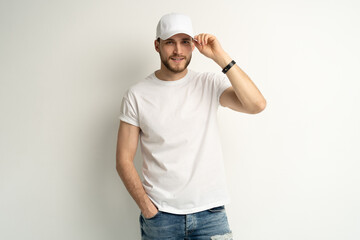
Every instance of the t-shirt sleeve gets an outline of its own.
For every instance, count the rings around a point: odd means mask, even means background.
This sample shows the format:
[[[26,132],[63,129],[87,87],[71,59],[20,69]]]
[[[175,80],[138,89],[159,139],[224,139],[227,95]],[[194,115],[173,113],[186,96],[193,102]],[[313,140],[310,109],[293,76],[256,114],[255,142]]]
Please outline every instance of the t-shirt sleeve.
[[[232,86],[230,81],[225,74],[220,75],[222,74],[215,73],[214,76],[214,83],[217,100],[217,102],[221,107],[220,101],[220,97],[224,90]]]
[[[128,90],[124,95],[121,103],[120,110],[120,114],[118,117],[118,119],[128,123],[139,127],[139,116],[135,98],[133,94]]]

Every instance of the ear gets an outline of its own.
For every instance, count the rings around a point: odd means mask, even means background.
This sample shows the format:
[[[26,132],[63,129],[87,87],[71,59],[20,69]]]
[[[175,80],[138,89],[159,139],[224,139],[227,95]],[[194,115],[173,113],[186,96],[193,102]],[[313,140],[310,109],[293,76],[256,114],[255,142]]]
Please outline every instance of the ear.
[[[158,41],[156,39],[154,42],[155,50],[158,52],[160,52],[159,46],[160,48],[159,44],[160,45]]]

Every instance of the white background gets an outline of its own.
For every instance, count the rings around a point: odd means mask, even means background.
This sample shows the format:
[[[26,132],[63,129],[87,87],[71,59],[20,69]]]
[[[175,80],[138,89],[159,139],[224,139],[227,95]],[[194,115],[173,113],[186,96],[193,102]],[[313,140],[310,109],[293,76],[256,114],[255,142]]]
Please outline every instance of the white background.
[[[0,0],[0,233],[0,239],[63,240],[140,239],[138,218],[139,210],[122,183],[115,169],[115,157],[120,103],[123,95],[129,87],[160,67],[159,55],[153,48],[156,25],[162,15],[171,12],[181,12],[191,16],[196,33],[208,32],[217,36],[224,49],[251,78],[267,100],[267,108],[259,114],[252,115],[235,112],[227,108],[220,108],[218,114],[227,174],[232,203],[227,206],[228,218],[236,240],[349,240],[360,239],[360,156],[359,149],[360,33],[360,3],[354,0],[292,1],[285,0],[211,1],[138,1],[82,0],[50,1]],[[198,71],[221,71],[220,67],[195,50],[189,68]],[[139,148],[135,160],[138,170],[141,163],[141,152]]]

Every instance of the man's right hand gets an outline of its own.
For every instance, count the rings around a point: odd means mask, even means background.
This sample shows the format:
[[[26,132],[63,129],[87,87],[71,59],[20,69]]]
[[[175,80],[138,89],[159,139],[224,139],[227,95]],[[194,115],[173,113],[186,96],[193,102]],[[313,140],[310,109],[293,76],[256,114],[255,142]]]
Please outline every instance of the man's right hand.
[[[158,213],[158,209],[156,207],[152,202],[151,204],[146,210],[142,211],[142,215],[146,218],[148,218],[148,219],[153,217]]]

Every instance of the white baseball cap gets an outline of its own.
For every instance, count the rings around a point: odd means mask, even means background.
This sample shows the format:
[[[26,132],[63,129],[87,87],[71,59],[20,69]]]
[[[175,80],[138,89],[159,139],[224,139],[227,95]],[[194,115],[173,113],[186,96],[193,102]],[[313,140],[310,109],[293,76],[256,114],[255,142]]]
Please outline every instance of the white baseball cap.
[[[158,23],[157,28],[156,35],[156,39],[160,38],[164,40],[165,40],[176,34],[181,33],[187,34],[188,35],[193,38],[194,37],[191,19],[190,18],[189,16],[178,13],[170,13],[163,16]]]

